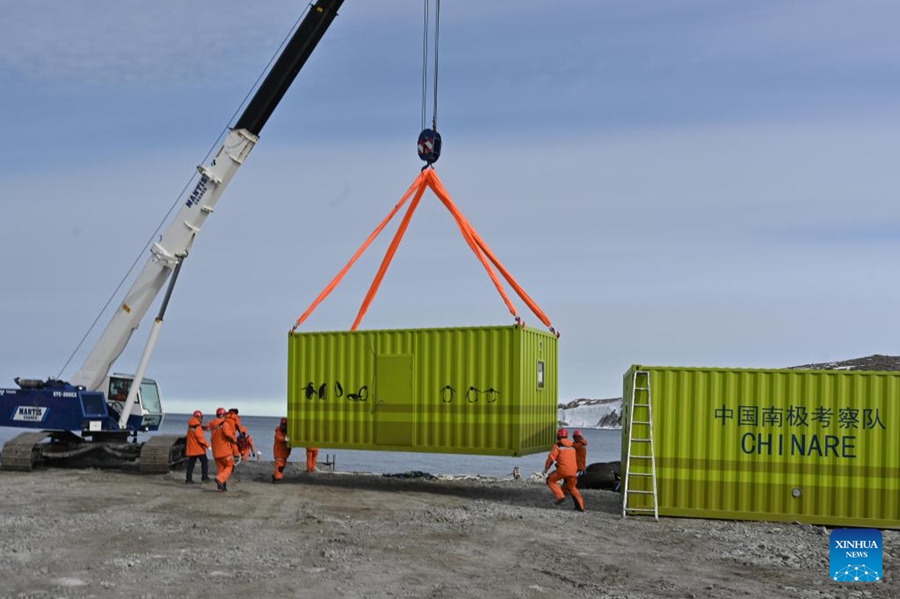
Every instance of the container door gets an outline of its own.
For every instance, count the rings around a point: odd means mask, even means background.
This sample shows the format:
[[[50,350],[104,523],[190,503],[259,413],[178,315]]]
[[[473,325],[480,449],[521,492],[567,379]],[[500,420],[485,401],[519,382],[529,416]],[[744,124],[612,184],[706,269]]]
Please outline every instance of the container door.
[[[393,356],[376,356],[376,391],[375,395],[376,427],[375,443],[379,445],[411,446],[413,442],[414,408],[413,391],[413,355],[397,355]]]

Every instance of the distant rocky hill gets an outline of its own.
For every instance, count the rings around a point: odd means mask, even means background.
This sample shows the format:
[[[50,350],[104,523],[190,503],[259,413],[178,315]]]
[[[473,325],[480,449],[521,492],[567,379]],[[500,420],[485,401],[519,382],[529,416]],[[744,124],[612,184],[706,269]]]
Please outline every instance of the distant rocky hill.
[[[558,406],[558,418],[560,426],[588,428],[621,428],[622,398],[596,399],[579,398]],[[900,356],[892,356],[876,354],[866,357],[837,361],[801,365],[786,368],[792,370],[841,370],[864,371],[900,371]]]
[[[809,364],[791,367],[788,369],[799,370],[842,370],[865,371],[900,371],[900,356],[892,356],[876,354],[866,357],[841,361]]]
[[[597,399],[580,398],[558,406],[558,418],[560,426],[580,428],[621,428],[621,398]]]

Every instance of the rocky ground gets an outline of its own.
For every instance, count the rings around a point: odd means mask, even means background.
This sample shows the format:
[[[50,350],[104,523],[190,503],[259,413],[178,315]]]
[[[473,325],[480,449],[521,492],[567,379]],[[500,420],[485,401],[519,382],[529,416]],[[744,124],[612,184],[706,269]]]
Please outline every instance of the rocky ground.
[[[585,490],[587,513],[575,512],[568,503],[557,508],[544,484],[538,480],[406,479],[371,475],[331,473],[302,474],[292,470],[283,485],[269,483],[270,463],[241,463],[227,493],[216,493],[214,485],[184,485],[182,472],[148,476],[96,470],[46,470],[29,473],[0,472],[0,598],[36,599],[105,597],[179,598],[225,595],[254,598],[317,597],[535,598],[542,597],[653,598],[761,598],[900,597],[900,533],[884,531],[884,581],[877,583],[841,584],[829,580],[829,531],[809,525],[678,519],[621,518],[618,495],[609,491]]]

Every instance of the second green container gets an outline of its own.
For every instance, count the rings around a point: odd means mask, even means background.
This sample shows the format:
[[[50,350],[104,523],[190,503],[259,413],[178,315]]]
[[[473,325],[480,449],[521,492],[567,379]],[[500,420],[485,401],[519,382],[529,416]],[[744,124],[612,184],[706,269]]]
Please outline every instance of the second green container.
[[[511,456],[519,456],[548,450],[554,441],[557,418],[557,337],[551,333],[515,326],[292,333],[289,337],[288,360],[288,406],[289,434],[292,446]]]
[[[655,491],[660,515],[751,520],[795,521],[834,526],[900,528],[900,372],[818,371],[635,366],[626,372],[623,383],[624,410],[622,460],[625,499],[636,514],[652,513]]]

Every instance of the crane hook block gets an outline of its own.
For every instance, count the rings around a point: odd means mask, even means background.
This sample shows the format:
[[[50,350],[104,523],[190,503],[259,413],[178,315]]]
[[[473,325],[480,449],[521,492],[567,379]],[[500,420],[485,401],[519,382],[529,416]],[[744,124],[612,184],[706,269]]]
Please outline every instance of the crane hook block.
[[[422,131],[418,138],[417,149],[419,158],[424,161],[429,165],[435,162],[439,159],[441,150],[441,135],[433,129],[427,128]]]

